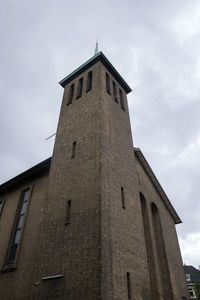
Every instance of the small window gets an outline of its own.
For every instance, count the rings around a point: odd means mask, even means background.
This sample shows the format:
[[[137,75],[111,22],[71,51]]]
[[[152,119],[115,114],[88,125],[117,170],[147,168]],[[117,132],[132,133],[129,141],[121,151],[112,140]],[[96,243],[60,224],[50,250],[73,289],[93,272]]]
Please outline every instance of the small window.
[[[131,282],[130,274],[128,271],[127,273],[127,288],[128,296],[128,300],[132,300],[131,284]]]
[[[23,225],[24,223],[25,215],[27,210],[28,196],[29,198],[30,189],[27,189],[23,191],[21,195],[19,205],[17,211],[17,212],[14,223],[13,232],[11,239],[11,245],[9,249],[6,263],[10,263],[14,262],[16,255],[18,246],[21,238]]]
[[[106,89],[107,93],[111,94],[110,85],[110,75],[109,77],[108,73],[106,73]]]
[[[120,101],[121,108],[125,111],[124,103],[123,94],[121,89],[119,89]]]
[[[125,204],[125,200],[124,189],[125,188],[121,187],[121,194],[122,208],[125,209],[126,208]]]
[[[71,158],[74,158],[75,157],[76,147],[76,141],[74,141],[72,147],[72,153]]]
[[[117,89],[116,84],[113,80],[113,95],[114,101],[118,103],[117,94]]]
[[[92,88],[92,71],[90,71],[87,76],[87,83],[86,92],[90,91]]]
[[[68,100],[67,105],[70,105],[72,102],[74,94],[74,84],[73,84],[70,86]]]
[[[4,199],[0,198],[0,217],[1,215],[1,214],[3,210],[4,203]]]
[[[194,289],[195,288],[191,286],[187,287],[189,288],[189,292],[191,299],[196,299],[196,294]]]
[[[70,224],[70,216],[71,204],[71,200],[68,200],[67,203],[66,217],[65,224],[66,225]]]
[[[78,83],[77,98],[77,99],[81,97],[82,96],[83,82],[83,78],[80,78]]]
[[[191,281],[191,279],[190,274],[186,274],[186,281]]]

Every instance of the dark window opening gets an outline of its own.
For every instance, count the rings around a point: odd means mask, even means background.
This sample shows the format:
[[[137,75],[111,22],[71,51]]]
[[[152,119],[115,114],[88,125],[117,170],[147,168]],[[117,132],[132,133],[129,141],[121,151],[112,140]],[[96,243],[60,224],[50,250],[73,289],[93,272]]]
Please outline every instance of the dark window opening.
[[[121,194],[122,208],[125,209],[126,208],[125,204],[125,200],[124,189],[125,188],[121,187]]]
[[[87,83],[86,92],[90,91],[92,88],[92,71],[90,71],[87,76]]]
[[[7,259],[7,263],[11,263],[14,262],[16,255],[18,246],[21,238],[23,225],[24,223],[25,215],[27,210],[27,206],[30,189],[27,189],[23,191],[21,195],[19,207],[18,207],[16,216],[14,224],[14,229],[13,231],[14,233],[11,240],[12,241],[11,244],[8,255]]]
[[[130,274],[131,273],[127,272],[127,286],[128,296],[128,300],[132,300],[131,284]]]
[[[74,94],[74,84],[73,84],[70,86],[68,100],[67,105],[70,105],[72,102]]]
[[[117,94],[117,89],[116,84],[113,80],[113,95],[114,101],[118,103]]]
[[[121,108],[125,111],[124,101],[123,97],[123,93],[122,93],[121,89],[119,89],[120,101]]]
[[[67,201],[67,205],[66,216],[65,225],[70,224],[70,216],[71,204],[71,200],[69,200]]]
[[[74,141],[72,147],[72,154],[71,158],[74,158],[75,157],[76,147],[76,141]]]
[[[110,78],[108,74],[106,72],[106,89],[107,93],[111,94],[110,85]]]
[[[83,82],[83,78],[80,78],[78,83],[77,98],[77,99],[81,97],[82,96]]]
[[[0,199],[0,217],[2,212],[4,204],[4,199]]]

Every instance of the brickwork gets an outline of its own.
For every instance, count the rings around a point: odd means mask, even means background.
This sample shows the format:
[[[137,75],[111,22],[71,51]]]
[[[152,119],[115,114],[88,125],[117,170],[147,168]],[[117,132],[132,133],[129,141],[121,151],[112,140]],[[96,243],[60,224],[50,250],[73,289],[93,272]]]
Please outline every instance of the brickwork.
[[[183,270],[183,265],[181,257],[180,252],[174,221],[172,217],[164,204],[162,199],[159,196],[149,178],[142,167],[139,161],[136,158],[137,166],[137,170],[139,175],[140,183],[139,188],[146,200],[147,204],[150,223],[151,234],[154,240],[154,251],[156,258],[156,272],[158,276],[160,289],[158,290],[162,296],[161,279],[159,275],[159,270],[157,254],[156,248],[155,237],[153,231],[153,221],[151,209],[151,203],[155,203],[158,208],[159,212],[166,252],[168,262],[168,266],[170,274],[171,283],[175,300],[181,299],[182,296],[188,297],[188,293],[185,282],[185,276]],[[161,297],[160,299],[165,299]]]
[[[89,67],[82,67],[83,71],[78,70],[76,74],[62,81],[64,92],[53,155],[48,176],[42,176],[27,184],[33,187],[22,239],[16,263],[17,269],[10,272],[0,274],[0,290],[1,300],[81,300],[177,300],[187,295],[186,286],[173,218],[155,189],[134,153],[126,93],[129,89],[121,77],[106,60],[102,58],[92,63],[88,61]],[[3,195],[6,199],[0,221],[0,238],[1,246],[0,263],[3,269],[4,259],[9,241],[20,193],[25,186],[19,186]],[[163,267],[173,299],[164,299],[160,268],[164,265],[168,267]],[[153,224],[151,205],[153,201],[158,209],[162,226]],[[92,70],[92,88],[88,91],[87,81],[88,75]],[[162,252],[167,254],[163,265],[158,255],[159,246]],[[110,83],[110,90],[108,94],[106,83],[106,72]],[[163,236],[163,243],[156,234],[157,227]],[[146,207],[141,206],[141,193],[144,195]],[[158,277],[155,285],[153,281],[154,275]]]
[[[36,264],[35,263],[38,253],[39,231],[43,213],[43,204],[45,196],[48,176],[44,176],[19,186],[14,190],[2,195],[5,200],[5,204],[3,210],[0,220],[0,266],[1,270],[0,277],[0,300],[16,300],[29,299],[30,293],[33,283],[33,275]],[[14,266],[16,268],[8,272],[3,268],[6,255],[7,246],[8,247],[17,208],[21,193],[21,192],[28,187],[32,188],[32,192],[30,196],[28,209],[23,232],[16,259]]]

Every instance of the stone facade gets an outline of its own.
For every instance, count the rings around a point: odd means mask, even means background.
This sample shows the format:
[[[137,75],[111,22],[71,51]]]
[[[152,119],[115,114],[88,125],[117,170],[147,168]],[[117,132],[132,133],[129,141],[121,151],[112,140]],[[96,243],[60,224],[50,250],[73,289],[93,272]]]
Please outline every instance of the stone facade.
[[[132,300],[170,300],[188,299],[188,295],[176,233],[174,224],[181,221],[155,178],[148,164],[144,159],[140,150],[133,147],[126,94],[131,91],[129,87],[103,54],[100,52],[62,81],[64,92],[54,150],[52,158],[12,180],[0,186],[1,199],[4,203],[0,219],[0,241],[1,245],[0,262],[2,268],[0,276],[0,294],[2,300],[51,300],[56,299],[83,300]],[[22,209],[18,203],[21,192],[30,187],[28,204],[22,229],[17,222]],[[10,250],[16,237],[16,230],[22,230],[13,262],[9,263]]]

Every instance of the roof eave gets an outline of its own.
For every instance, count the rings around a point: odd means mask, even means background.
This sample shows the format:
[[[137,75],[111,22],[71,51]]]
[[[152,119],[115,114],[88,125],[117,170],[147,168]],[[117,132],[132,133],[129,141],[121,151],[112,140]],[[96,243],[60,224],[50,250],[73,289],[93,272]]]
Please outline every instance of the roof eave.
[[[11,189],[24,182],[24,181],[28,182],[27,181],[32,179],[38,176],[48,173],[50,167],[51,161],[51,157],[43,161],[29,169],[20,174],[13,178],[7,181],[0,185],[0,192],[1,194],[5,192],[9,189]]]
[[[101,51],[99,52],[87,61],[78,68],[71,73],[59,82],[60,85],[64,88],[66,85],[68,83],[83,72],[88,69],[97,62],[100,61],[104,64],[104,65],[110,72],[118,81],[124,89],[127,94],[131,92],[132,90],[122,77],[110,62],[102,52]]]
[[[142,152],[139,148],[134,148],[134,151],[136,156],[139,160],[143,168],[150,179],[154,187],[160,196],[163,201],[164,204],[167,208],[169,212],[174,220],[175,224],[179,224],[183,222],[181,220],[180,218],[173,207],[170,201],[156,177],[147,161]]]

